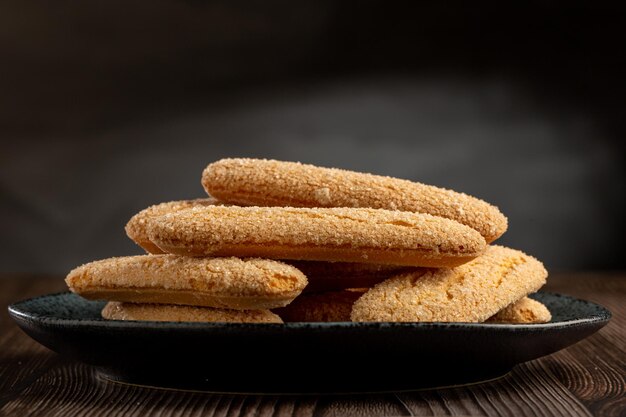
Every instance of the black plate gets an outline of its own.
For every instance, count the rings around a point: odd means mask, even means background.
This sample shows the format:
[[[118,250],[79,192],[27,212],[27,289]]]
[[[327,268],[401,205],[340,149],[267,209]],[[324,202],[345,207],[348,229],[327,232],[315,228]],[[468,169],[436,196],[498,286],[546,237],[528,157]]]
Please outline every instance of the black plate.
[[[9,311],[20,327],[35,340],[62,355],[96,366],[100,375],[112,380],[153,386],[225,392],[288,393],[316,393],[393,391],[465,384],[496,378],[507,373],[517,364],[555,352],[592,334],[604,326],[610,318],[610,312],[597,304],[557,294],[539,293],[533,296],[549,308],[553,316],[552,322],[546,324],[522,325],[448,323],[306,323],[268,324],[192,323],[117,321],[103,321],[99,312],[105,303],[85,300],[71,293],[62,293],[35,298],[10,305]]]

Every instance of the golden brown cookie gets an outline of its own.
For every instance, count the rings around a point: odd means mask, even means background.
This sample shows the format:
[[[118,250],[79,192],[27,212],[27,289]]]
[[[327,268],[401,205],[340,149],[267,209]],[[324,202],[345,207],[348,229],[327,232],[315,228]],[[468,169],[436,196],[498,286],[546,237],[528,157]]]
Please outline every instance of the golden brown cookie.
[[[298,297],[291,303],[284,307],[273,310],[286,322],[332,322],[349,321],[353,303],[367,291],[367,288],[359,289],[348,289],[318,293],[304,294]]]
[[[167,253],[192,256],[251,256],[278,259],[337,261],[435,267],[454,266],[464,263],[481,254],[485,247],[485,241],[479,233],[468,227],[454,221],[425,214],[360,208],[319,208],[208,206],[182,210],[159,217],[149,222],[148,233],[150,240]]]
[[[142,255],[107,259],[86,264],[75,269],[68,274],[66,282],[70,290],[86,298],[139,303],[178,304],[242,310],[275,308],[286,305],[299,295],[307,283],[306,277],[296,268],[277,261],[262,259],[216,258],[193,258],[170,255]]]
[[[246,323],[282,323],[280,317],[268,310],[235,310],[221,309],[206,307],[154,304],[143,304],[120,302],[109,302],[105,306],[101,313],[103,318],[110,320],[160,321],[181,322],[223,322]]]
[[[273,310],[286,322],[327,322],[350,321],[352,306],[368,289],[361,288],[359,289],[349,289],[317,293],[302,294],[287,306]],[[542,304],[529,298],[525,297],[520,300],[506,307],[495,315],[486,320],[486,323],[524,324],[549,322],[551,318],[550,311]]]
[[[166,202],[151,206],[134,215],[125,226],[125,230],[129,238],[149,253],[156,254],[165,253],[151,242],[147,234],[147,223],[153,218],[183,209],[192,207],[205,206],[220,204],[217,199],[211,198],[176,201]]]
[[[406,180],[331,168],[325,168],[293,162],[258,159],[223,159],[207,166],[203,173],[202,184],[209,194],[225,202],[246,205],[309,207],[365,207],[425,213],[454,220],[480,232],[487,242],[492,242],[507,230],[507,219],[496,207],[472,196],[445,189]]]
[[[354,304],[351,316],[352,321],[461,322],[483,322],[501,310],[530,293],[537,291],[546,281],[547,273],[540,261],[519,251],[499,246],[489,246],[483,255],[468,263],[454,268],[447,268],[429,271],[423,274],[407,273],[389,279],[379,284],[365,294]]]
[[[551,319],[551,314],[547,307],[541,303],[527,297],[525,297],[506,307],[495,315],[490,318],[485,322],[490,323],[526,324],[534,323],[548,323]]]
[[[285,261],[289,264],[292,265],[301,271],[307,277],[309,284],[304,288],[304,293],[333,291],[351,288],[370,288],[386,279],[404,272],[414,271],[416,267],[409,267],[390,265],[343,262],[303,261]]]

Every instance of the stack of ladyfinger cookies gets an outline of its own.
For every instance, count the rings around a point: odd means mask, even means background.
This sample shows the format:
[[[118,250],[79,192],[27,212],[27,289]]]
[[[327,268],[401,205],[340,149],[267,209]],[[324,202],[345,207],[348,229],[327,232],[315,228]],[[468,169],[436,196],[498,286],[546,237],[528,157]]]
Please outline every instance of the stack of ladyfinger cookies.
[[[70,272],[65,280],[72,291],[88,299],[108,300],[101,316],[111,320],[127,320],[276,323],[298,321],[318,322],[333,321],[540,323],[551,320],[550,312],[540,303],[527,297],[546,283],[547,273],[540,261],[520,251],[491,244],[507,230],[507,219],[495,206],[465,194],[412,181],[290,162],[252,159],[224,159],[208,165],[202,174],[202,184],[210,198],[162,203],[148,208],[133,216],[126,226],[127,235],[146,251],[146,255],[111,258],[82,265]]]

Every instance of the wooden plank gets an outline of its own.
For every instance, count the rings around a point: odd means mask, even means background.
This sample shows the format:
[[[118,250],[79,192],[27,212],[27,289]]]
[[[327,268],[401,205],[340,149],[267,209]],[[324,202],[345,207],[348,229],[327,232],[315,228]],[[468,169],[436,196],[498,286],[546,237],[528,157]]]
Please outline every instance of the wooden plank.
[[[163,390],[113,383],[97,379],[90,368],[84,365],[75,363],[67,363],[53,368],[28,387],[21,396],[5,406],[1,411],[7,415],[89,416],[122,416],[163,416],[167,415],[188,416],[210,415],[217,416],[313,416],[317,400],[313,397],[287,396],[283,397],[272,395],[265,396],[225,395],[185,391]]]
[[[19,395],[21,391],[25,389],[53,366],[61,360],[57,355],[35,342],[24,334],[10,318],[6,312],[6,306],[11,303],[23,299],[52,292],[62,291],[65,286],[62,281],[51,279],[49,277],[37,278],[22,275],[12,278],[0,278],[3,290],[0,294],[0,301],[3,311],[0,315],[0,411],[6,403]]]
[[[509,375],[502,379],[483,384],[450,389],[425,391],[397,395],[411,411],[413,415],[492,416],[585,416],[591,415],[584,405],[573,395],[538,361],[535,361],[518,367]]]
[[[618,416],[626,414],[626,385],[625,381],[626,339],[626,276],[613,274],[600,277],[591,273],[572,276],[561,275],[549,280],[546,290],[569,294],[601,304],[610,310],[613,316],[609,324],[595,335],[551,356],[541,360],[557,379],[597,416]]]
[[[63,363],[51,368],[1,410],[8,415],[44,414],[53,416],[81,415],[169,415],[174,412],[180,415],[199,415],[203,413],[220,416],[258,415],[271,416],[328,416],[406,415],[547,416],[591,416],[582,404],[539,364],[520,367],[509,377],[486,384],[460,388],[395,394],[309,397],[305,396],[256,396],[224,395],[156,389],[123,385],[97,380],[88,366],[74,363]]]
[[[49,369],[60,361],[59,357],[45,348],[28,339],[21,331],[15,327],[3,333],[0,339],[0,351],[6,352],[8,346],[11,346],[12,353],[5,353],[1,355],[0,364],[0,409],[5,404],[19,395],[19,393],[25,389],[42,375],[46,373]]]

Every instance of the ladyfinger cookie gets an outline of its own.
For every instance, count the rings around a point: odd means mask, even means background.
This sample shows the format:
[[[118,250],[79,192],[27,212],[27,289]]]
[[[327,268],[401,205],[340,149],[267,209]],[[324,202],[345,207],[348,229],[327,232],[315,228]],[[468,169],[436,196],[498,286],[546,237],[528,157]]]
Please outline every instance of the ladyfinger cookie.
[[[254,309],[266,309],[284,306],[293,300],[307,284],[306,277],[296,268],[277,261],[261,259],[217,258],[191,258],[172,255],[143,255],[107,259],[86,264],[75,269],[68,274],[66,282],[71,291],[85,298],[138,303],[176,304],[243,310]]]
[[[219,204],[218,200],[211,198],[205,198],[203,199],[186,200],[166,202],[151,206],[134,215],[125,226],[125,230],[128,237],[149,253],[156,254],[165,253],[150,241],[147,232],[147,224],[151,219],[159,216],[186,208]]]
[[[425,213],[454,220],[480,232],[487,242],[494,241],[507,230],[507,219],[496,207],[469,195],[407,180],[331,168],[325,168],[293,162],[258,159],[223,159],[207,166],[203,173],[202,184],[209,194],[228,203],[251,205],[304,207],[364,207]]]
[[[373,264],[350,262],[297,261],[287,261],[287,263],[299,269],[308,279],[308,284],[303,291],[307,293],[333,291],[351,288],[370,288],[386,279],[401,273],[415,270],[417,268],[392,265]]]
[[[350,316],[353,304],[360,297],[369,289],[360,287],[359,289],[346,289],[338,291],[332,291],[317,293],[312,293],[300,295],[291,303],[284,307],[273,310],[286,322],[333,322],[350,321]]]
[[[481,254],[485,247],[485,241],[479,233],[468,227],[454,221],[426,214],[361,208],[317,208],[211,206],[185,209],[156,218],[148,224],[149,239],[164,251],[180,255],[195,256],[251,256],[278,259],[336,261],[434,267],[455,266],[466,262]]]
[[[550,321],[552,317],[550,312],[545,305],[537,301],[524,296],[523,298],[506,307],[490,318],[485,322],[490,323],[523,324],[538,323],[546,323]]]
[[[224,322],[247,323],[282,323],[280,317],[268,310],[240,310],[222,309],[207,307],[202,307],[158,304],[144,304],[120,302],[111,301],[106,304],[101,314],[104,319],[115,320],[156,321],[183,322]]]
[[[530,293],[537,291],[546,281],[547,273],[540,261],[519,251],[499,246],[489,246],[483,255],[468,263],[451,269],[432,270],[422,274],[408,273],[391,278],[374,287],[356,301],[353,307],[351,317],[353,321],[470,322],[483,322],[501,310]]]
[[[287,306],[273,310],[286,322],[326,322],[349,321],[353,304],[369,289],[361,288],[359,289],[347,289],[339,291],[332,291],[317,293],[302,294]],[[506,307],[488,319],[485,323],[520,324],[543,323],[550,321],[551,317],[550,313],[544,305],[529,298],[525,297],[520,300]]]

